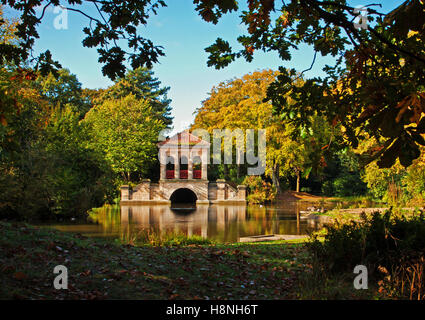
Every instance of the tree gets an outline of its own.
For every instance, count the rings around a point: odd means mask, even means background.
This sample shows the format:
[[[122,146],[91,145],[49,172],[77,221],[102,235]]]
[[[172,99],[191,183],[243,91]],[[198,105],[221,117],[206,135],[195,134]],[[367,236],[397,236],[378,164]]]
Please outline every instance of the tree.
[[[413,164],[407,169],[407,174],[402,181],[403,185],[406,185],[405,189],[408,195],[411,204],[422,206],[425,200],[425,150],[422,146],[421,155],[418,159],[414,160]]]
[[[289,123],[284,124],[277,119],[272,125],[267,128],[267,134],[268,138],[267,143],[267,150],[266,159],[267,163],[266,170],[266,175],[272,178],[273,185],[276,189],[277,193],[280,193],[280,177],[288,177],[295,176],[297,180],[296,187],[296,191],[300,192],[300,184],[301,174],[304,170],[306,162],[306,151],[305,147],[295,136],[295,128]]]
[[[0,124],[0,157],[8,156],[17,150],[20,150],[26,146],[34,140],[36,140],[48,121],[48,103],[44,101],[39,92],[32,86],[33,81],[22,76],[21,70],[15,70],[6,66],[0,67]]]
[[[358,28],[353,21],[360,14],[344,0],[327,1],[313,0],[295,0],[280,2],[272,0],[247,0],[248,10],[242,11],[241,21],[247,28],[248,34],[237,38],[243,49],[234,52],[228,42],[220,38],[206,50],[209,54],[208,65],[223,68],[240,56],[251,62],[255,50],[276,51],[283,60],[291,60],[290,49],[305,44],[313,46],[316,53],[312,59],[314,64],[317,53],[336,57],[336,64],[325,68],[328,74],[325,79],[308,79],[301,88],[293,89],[295,70],[282,75],[270,90],[268,96],[277,110],[285,117],[290,113],[290,109],[297,110],[297,116],[291,120],[301,122],[308,127],[308,116],[316,112],[327,116],[330,122],[340,122],[345,128],[346,141],[356,148],[362,131],[372,132],[386,139],[382,149],[369,160],[380,158],[379,166],[390,167],[398,157],[403,166],[409,166],[420,153],[419,145],[425,144],[420,135],[425,131],[424,125],[425,95],[423,86],[425,74],[424,30],[425,2],[418,0],[406,0],[387,15],[380,13],[374,4],[366,5],[369,15],[369,28]],[[150,14],[155,14],[158,8],[166,5],[164,1],[89,1],[95,8],[97,16],[90,15],[81,5],[82,1],[51,1],[42,5],[41,1],[4,1],[3,3],[22,13],[17,28],[17,37],[21,39],[18,46],[7,44],[0,47],[0,56],[8,61],[14,61],[16,65],[26,62],[37,34],[36,27],[42,21],[47,6],[63,4],[71,12],[84,15],[89,20],[89,26],[83,30],[88,35],[83,42],[84,46],[98,48],[100,62],[104,63],[103,72],[113,79],[124,76],[125,70],[124,63],[127,56],[132,67],[151,66],[163,52],[149,40],[137,34],[137,26],[146,24]],[[195,8],[205,21],[217,23],[221,16],[239,9],[237,0],[194,0]],[[50,52],[46,51],[37,60],[36,69],[44,73],[51,70],[48,66],[55,65]],[[119,45],[119,39],[126,40],[129,48],[134,49],[134,53],[127,53]],[[38,18],[33,7],[43,5],[43,13]],[[289,92],[297,104],[285,103]]]
[[[147,100],[140,100],[131,94],[123,98],[106,100],[101,104],[94,107],[87,113],[84,121],[92,127],[93,143],[96,150],[104,153],[106,159],[114,171],[120,175],[128,183],[131,179],[131,173],[140,173],[143,177],[149,173],[149,166],[156,160],[157,152],[156,144],[161,130],[166,128],[162,121],[156,118],[152,107]]]
[[[365,169],[360,166],[357,155],[352,148],[346,148],[328,153],[326,160],[326,166],[320,175],[321,185],[321,191],[322,195],[343,197],[362,196],[367,193],[367,185],[363,182],[362,177]]]
[[[281,165],[281,175],[289,177],[294,176],[296,179],[296,191],[300,192],[302,178],[308,180],[312,173],[324,183],[325,172],[335,153],[341,150],[341,134],[339,126],[331,127],[324,117],[315,114],[308,117],[311,124],[309,128],[300,127],[296,127],[294,122],[286,120],[284,121],[280,120],[285,126],[286,130],[276,130],[275,137],[283,136],[286,142],[281,144],[281,149],[277,148],[268,150],[268,157],[273,155],[276,150],[284,159]]]
[[[202,103],[202,107],[197,109],[194,124],[191,129],[201,128],[207,130],[212,134],[214,129],[227,129],[231,130],[238,129],[242,130],[251,129],[267,129],[274,124],[275,119],[272,114],[273,106],[268,102],[264,102],[268,85],[275,79],[277,72],[270,70],[261,70],[243,76],[243,77],[234,79],[221,83],[212,89],[208,98]],[[236,180],[240,178],[240,172],[241,166],[236,165]],[[229,167],[225,163],[222,167],[227,171]],[[268,153],[272,145],[267,145],[267,151]],[[271,135],[267,133],[267,139],[270,139]],[[232,150],[232,154],[236,154],[236,150]],[[276,166],[275,170],[279,170]],[[275,180],[276,185],[278,180]]]
[[[18,91],[20,87],[20,80],[25,80],[17,74],[11,74],[11,67],[5,63],[5,59],[1,59],[0,62],[1,67],[0,72],[0,145],[3,150],[4,139],[7,134],[8,129],[7,128],[9,118],[18,111],[18,102],[19,98]],[[17,22],[4,18],[3,6],[0,6],[0,37],[1,41],[0,46],[9,46],[11,47],[16,46],[19,40],[15,35]],[[15,79],[18,81],[11,81]]]
[[[265,100],[268,86],[277,78],[278,72],[270,70],[263,70],[254,72],[226,82],[221,83],[210,92],[210,96],[204,101],[202,107],[198,108],[192,129],[202,128],[212,133],[214,129],[266,129],[267,145],[265,174],[272,179],[273,185],[279,193],[280,177],[297,177],[297,192],[300,188],[300,180],[303,173],[306,178],[314,167],[316,173],[323,162],[323,154],[335,146],[331,142],[337,142],[339,138],[333,129],[320,117],[316,117],[311,121],[315,125],[308,131],[296,127],[288,121],[282,121],[273,111],[273,105]]]
[[[85,215],[89,209],[103,205],[105,202],[112,201],[116,191],[115,177],[107,161],[103,158],[103,154],[94,148],[89,140],[90,134],[90,128],[87,123],[80,121],[80,114],[72,110],[70,106],[62,107],[58,105],[52,112],[47,126],[44,132],[43,137],[38,143],[39,148],[45,151],[46,156],[49,160],[46,187],[49,191],[49,209],[54,213],[69,216]]]
[[[362,178],[367,184],[370,193],[377,199],[382,199],[393,205],[399,205],[410,201],[409,205],[422,205],[425,198],[425,154],[422,147],[420,158],[413,161],[412,165],[405,169],[398,160],[391,168],[379,168],[376,161],[369,163],[365,168],[364,173]],[[379,142],[374,138],[362,142],[359,146],[357,152],[361,152],[371,146],[380,147]]]
[[[165,125],[170,126],[172,122],[170,100],[166,97],[170,87],[160,87],[161,83],[158,79],[153,76],[153,71],[146,68],[136,68],[138,69],[128,71],[124,77],[115,81],[114,85],[105,90],[100,90],[98,97],[94,99],[94,103],[101,103],[106,100],[113,99],[119,99],[127,96],[131,94],[135,96],[136,99],[143,99],[149,102],[157,118],[162,121]]]
[[[82,117],[91,108],[90,101],[83,96],[82,86],[75,75],[70,73],[69,69],[59,69],[57,77],[52,73],[51,73],[46,76],[41,76],[36,79],[36,86],[40,91],[43,96],[54,107],[60,106],[64,107],[68,104],[71,109]]]
[[[6,19],[4,16],[4,12],[3,7],[4,6],[0,5],[0,35],[1,43],[4,45],[11,45],[11,46],[15,45],[15,46],[19,44],[19,41],[15,34],[17,30],[18,21],[10,19]]]
[[[48,1],[25,1],[3,0],[2,3],[21,13],[16,34],[21,41],[19,46],[5,45],[0,48],[0,58],[19,65],[27,62],[34,44],[34,40],[38,38],[37,26],[41,23],[49,6],[60,6],[72,13],[79,14],[87,18],[88,24],[82,31],[87,35],[83,42],[83,46],[91,48],[98,48],[99,62],[104,64],[102,70],[103,74],[113,80],[124,75],[125,71],[124,63],[127,58],[134,69],[141,66],[151,67],[153,63],[158,62],[158,57],[164,55],[162,47],[156,46],[149,40],[139,35],[137,29],[141,25],[145,25],[150,15],[155,14],[160,7],[166,6],[165,2],[161,0],[156,1],[146,0],[120,1],[89,1],[96,14],[92,14],[92,10],[87,7],[83,1],[62,1],[58,0]],[[53,61],[51,52],[47,50],[38,57],[30,59],[35,63],[35,69],[45,75],[61,66],[58,62]],[[131,52],[127,52],[123,50],[119,40],[125,40]],[[42,6],[42,13],[38,16],[36,8]]]
[[[167,6],[164,0],[122,1],[89,1],[94,7],[84,6],[82,1],[29,1],[3,0],[2,3],[21,13],[16,34],[23,40],[19,47],[4,46],[0,51],[0,56],[18,64],[27,60],[36,38],[38,38],[37,27],[42,21],[49,6],[59,6],[73,13],[83,15],[87,20],[89,25],[82,30],[87,35],[82,46],[99,48],[99,62],[104,63],[103,73],[112,79],[123,76],[125,71],[124,63],[127,57],[133,69],[142,66],[150,67],[158,61],[158,57],[164,55],[162,47],[156,46],[150,40],[139,35],[136,27],[145,25],[152,14],[156,15],[159,8]],[[274,50],[278,51],[282,59],[290,59],[289,49],[303,42],[314,45],[317,50],[324,54],[335,54],[350,42],[357,46],[363,40],[362,33],[355,28],[351,20],[359,14],[344,1],[295,0],[283,2],[279,10],[281,14],[275,24],[271,24],[271,15],[275,10],[275,0],[247,0],[248,10],[242,12],[241,19],[248,29],[249,35],[237,38],[244,48],[238,52],[234,53],[227,42],[218,38],[216,43],[207,49],[210,54],[208,65],[225,66],[238,57],[243,57],[251,62],[254,51],[260,49],[265,51]],[[223,15],[239,9],[239,3],[235,0],[218,1],[214,0],[193,0],[199,15],[206,21],[216,24]],[[36,59],[38,68],[48,72],[48,66],[53,63],[51,53],[47,51]],[[406,21],[418,25],[422,18],[420,10],[414,11],[414,18]],[[128,53],[121,48],[120,40],[128,41],[126,46],[134,51]],[[368,6],[370,15],[381,17],[383,15],[371,8],[373,4]],[[404,5],[410,8],[418,1],[406,1]],[[37,16],[35,8],[42,6],[42,15]],[[378,41],[387,44],[391,42],[381,36]],[[411,56],[415,56],[414,51],[408,51]],[[348,37],[341,36],[344,30]],[[392,47],[399,49],[394,43]]]
[[[328,75],[325,79],[316,78],[307,80],[302,87],[293,86],[294,78],[298,77],[296,70],[288,71],[281,68],[281,74],[276,82],[270,86],[268,97],[284,118],[289,119],[290,112],[295,112],[295,116],[291,120],[306,127],[310,125],[308,116],[317,112],[326,116],[332,124],[338,122],[344,126],[347,142],[356,147],[363,132],[371,133],[386,138],[382,148],[368,159],[369,162],[379,157],[378,166],[383,167],[391,167],[398,158],[403,166],[408,166],[420,155],[419,145],[425,145],[425,141],[420,135],[425,132],[425,106],[424,79],[425,53],[424,46],[425,34],[424,29],[425,5],[423,1],[408,0],[385,16],[374,9],[372,4],[367,6],[369,17],[368,28],[357,28],[352,20],[360,14],[345,1],[296,0],[283,2],[279,10],[281,14],[272,24],[271,14],[275,9],[275,1],[271,0],[264,1],[248,0],[248,10],[242,13],[242,22],[248,27],[248,36],[239,36],[238,40],[243,47],[240,51],[234,52],[227,41],[218,38],[216,43],[205,49],[210,54],[208,64],[217,68],[225,67],[237,58],[242,57],[251,62],[255,50],[277,51],[282,59],[287,60],[291,58],[289,49],[303,43],[314,46],[315,53],[313,60],[313,65],[317,54],[336,56],[336,65],[324,68]],[[205,20],[216,23],[221,14],[228,10],[237,10],[236,2],[223,4],[212,0],[198,1],[202,4],[200,11]],[[294,104],[287,101],[288,97],[298,102]]]
[[[79,114],[72,111],[69,106],[52,106],[34,85],[34,80],[22,78],[22,73],[16,70],[8,70],[4,67],[0,69],[0,81],[5,88],[3,97],[12,108],[10,112],[4,114],[6,124],[1,127],[0,151],[0,216],[16,219],[23,218],[29,220],[33,219],[54,218],[58,215],[65,217],[84,216],[89,208],[101,205],[106,201],[111,200],[115,191],[114,177],[106,161],[88,143],[88,127],[79,121]]]

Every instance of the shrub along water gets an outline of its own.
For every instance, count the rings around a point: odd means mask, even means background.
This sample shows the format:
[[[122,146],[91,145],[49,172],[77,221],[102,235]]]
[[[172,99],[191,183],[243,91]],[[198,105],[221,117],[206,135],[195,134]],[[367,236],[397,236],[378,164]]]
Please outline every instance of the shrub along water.
[[[352,272],[356,265],[366,265],[372,279],[376,279],[379,286],[379,292],[386,297],[398,297],[419,299],[424,298],[422,291],[425,285],[425,281],[423,273],[424,269],[425,239],[425,217],[423,212],[407,217],[403,215],[399,216],[392,214],[391,210],[383,214],[377,212],[369,217],[363,214],[360,221],[351,221],[347,223],[338,223],[327,227],[327,233],[323,242],[315,238],[307,245],[315,260],[316,271],[325,272],[328,276]]]
[[[117,240],[119,243],[126,244],[142,246],[146,245],[159,246],[174,246],[197,245],[207,245],[216,243],[212,240],[196,235],[189,236],[183,233],[179,232],[180,233],[170,232],[161,233],[151,228],[147,229],[144,229],[135,234],[131,235],[124,234],[121,239]]]
[[[248,189],[248,194],[247,199],[249,203],[254,204],[266,203],[270,202],[275,199],[276,194],[276,190],[271,183],[265,181],[259,176],[248,176],[244,179],[243,184],[247,185]]]

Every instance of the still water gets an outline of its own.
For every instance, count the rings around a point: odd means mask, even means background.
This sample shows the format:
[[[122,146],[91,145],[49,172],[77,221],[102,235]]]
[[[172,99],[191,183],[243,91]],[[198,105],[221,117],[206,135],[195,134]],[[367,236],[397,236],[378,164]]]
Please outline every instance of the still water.
[[[316,219],[307,219],[299,212],[305,210],[313,203],[299,202],[287,202],[281,205],[267,206],[237,205],[198,205],[194,208],[189,208],[183,205],[172,207],[168,205],[124,205],[106,206],[92,211],[87,222],[70,224],[52,225],[53,228],[68,232],[77,232],[87,236],[129,239],[141,232],[148,230],[160,234],[167,234],[171,233],[202,236],[220,242],[238,242],[241,237],[275,234],[290,235],[304,235],[321,227]],[[327,209],[334,205],[320,204]]]

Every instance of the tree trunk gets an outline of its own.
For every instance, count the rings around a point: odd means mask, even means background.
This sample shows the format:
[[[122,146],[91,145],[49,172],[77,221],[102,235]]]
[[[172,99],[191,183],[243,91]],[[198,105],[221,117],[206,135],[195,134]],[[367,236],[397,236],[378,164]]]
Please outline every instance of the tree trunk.
[[[296,192],[300,192],[300,170],[297,170],[296,174],[297,178],[296,191]]]
[[[274,187],[276,188],[277,194],[280,194],[281,192],[279,178],[279,165],[277,164],[275,164],[273,168],[272,175],[272,182]]]

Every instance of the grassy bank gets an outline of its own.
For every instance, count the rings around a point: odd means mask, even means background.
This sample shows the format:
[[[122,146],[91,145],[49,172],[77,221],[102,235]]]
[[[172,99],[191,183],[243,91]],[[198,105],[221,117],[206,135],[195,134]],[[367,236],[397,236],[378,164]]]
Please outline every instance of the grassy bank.
[[[34,228],[24,224],[0,222],[0,254],[1,276],[0,299],[7,299],[294,299],[309,295],[309,291],[303,292],[300,284],[305,285],[306,275],[311,273],[308,254],[301,244],[280,242],[225,245],[151,246],[136,247],[129,245],[123,245],[42,228]],[[57,265],[64,265],[68,268],[69,280],[69,290],[57,290],[53,288],[53,268]],[[349,292],[346,297],[351,297],[355,292]],[[336,286],[341,287],[341,281]]]
[[[362,214],[368,217],[372,216],[374,212],[379,212],[383,213],[389,210],[389,207],[378,207],[368,208],[362,207],[364,208],[358,208],[344,209],[336,208],[323,213],[314,212],[313,214],[331,217],[333,221],[338,221],[342,223],[346,223],[352,220],[359,221]],[[419,215],[423,208],[412,207],[410,208],[391,208],[393,215],[403,216],[410,217]]]

